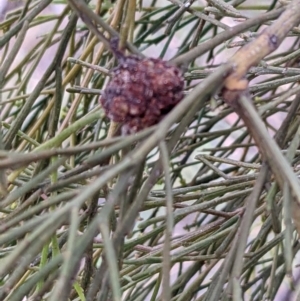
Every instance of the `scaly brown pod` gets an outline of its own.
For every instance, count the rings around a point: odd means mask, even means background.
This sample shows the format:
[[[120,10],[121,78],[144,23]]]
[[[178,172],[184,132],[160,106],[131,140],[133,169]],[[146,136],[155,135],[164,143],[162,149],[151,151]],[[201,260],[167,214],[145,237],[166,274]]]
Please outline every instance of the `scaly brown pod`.
[[[113,121],[122,123],[122,130],[123,134],[134,133],[148,127],[158,123],[173,107],[183,99],[184,82],[181,70],[174,66],[160,59],[148,58],[141,58],[135,55],[125,56],[123,52],[118,49],[117,39],[113,38],[111,44],[112,51],[119,61],[119,65],[111,71],[112,78],[101,97],[100,101],[108,117]]]

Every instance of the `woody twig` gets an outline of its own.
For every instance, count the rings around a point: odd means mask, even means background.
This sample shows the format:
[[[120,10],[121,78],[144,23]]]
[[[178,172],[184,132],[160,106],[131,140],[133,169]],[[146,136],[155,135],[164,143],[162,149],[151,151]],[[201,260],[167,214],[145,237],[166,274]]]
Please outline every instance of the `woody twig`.
[[[268,27],[255,39],[243,47],[238,51],[235,54],[229,61],[233,66],[233,72],[225,79],[223,93],[224,99],[228,102],[234,102],[235,98],[248,88],[248,82],[245,77],[250,67],[257,65],[263,58],[277,49],[292,28],[300,22],[300,0],[294,0],[288,5],[286,9],[276,21],[272,25]]]
[[[292,170],[288,161],[283,155],[275,141],[270,137],[264,125],[251,100],[248,90],[248,83],[246,75],[250,67],[257,65],[263,58],[278,48],[278,47],[293,27],[298,25],[300,21],[300,0],[293,0],[286,8],[279,18],[271,25],[267,28],[254,40],[240,49],[229,61],[234,70],[225,78],[222,94],[223,98],[235,111],[243,120],[254,139],[264,159],[268,164],[282,190],[287,183],[294,197],[294,201],[295,209],[299,208],[300,204],[300,187],[298,179]],[[298,231],[300,234],[300,226]]]

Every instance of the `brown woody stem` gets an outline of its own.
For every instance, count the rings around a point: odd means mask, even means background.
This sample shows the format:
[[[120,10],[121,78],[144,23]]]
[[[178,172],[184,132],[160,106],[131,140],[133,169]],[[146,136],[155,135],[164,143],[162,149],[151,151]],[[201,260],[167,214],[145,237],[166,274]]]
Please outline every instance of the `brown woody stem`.
[[[230,105],[243,120],[257,144],[262,155],[272,170],[277,181],[281,188],[284,189],[288,183],[289,188],[291,188],[294,199],[293,207],[299,216],[300,192],[300,187],[298,179],[294,173],[288,161],[283,155],[275,141],[270,137],[264,124],[256,110],[248,94],[248,82],[246,79],[246,75],[251,66],[256,65],[266,56],[275,50],[281,43],[288,34],[291,29],[299,23],[300,19],[300,0],[294,0],[288,5],[286,9],[274,23],[263,31],[257,38],[237,51],[233,57],[229,61],[233,69],[231,73],[227,77],[224,82],[223,95],[224,100]],[[295,225],[297,225],[297,218],[293,214]],[[237,274],[241,274],[239,269]]]
[[[300,0],[294,0],[288,5],[286,9],[276,21],[270,26],[264,30],[262,32],[258,37],[237,51],[229,61],[233,65],[234,69],[232,73],[227,77],[224,83],[224,88],[223,95],[226,101],[229,102],[233,102],[240,92],[246,90],[248,87],[248,82],[245,78],[248,71],[252,66],[256,65],[266,56],[276,50],[291,29],[299,23],[300,19]]]

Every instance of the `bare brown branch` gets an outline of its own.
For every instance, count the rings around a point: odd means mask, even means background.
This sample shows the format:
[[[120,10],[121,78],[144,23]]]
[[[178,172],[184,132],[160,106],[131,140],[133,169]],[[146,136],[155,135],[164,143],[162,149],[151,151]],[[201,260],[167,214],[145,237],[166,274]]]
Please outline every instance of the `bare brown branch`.
[[[228,61],[233,64],[234,68],[233,72],[227,77],[224,83],[224,99],[232,102],[239,92],[246,90],[248,86],[248,82],[245,78],[247,71],[253,66],[257,65],[263,58],[277,49],[292,28],[298,24],[300,20],[300,0],[294,0],[288,5],[286,9],[274,23],[263,31],[257,38],[243,47]]]

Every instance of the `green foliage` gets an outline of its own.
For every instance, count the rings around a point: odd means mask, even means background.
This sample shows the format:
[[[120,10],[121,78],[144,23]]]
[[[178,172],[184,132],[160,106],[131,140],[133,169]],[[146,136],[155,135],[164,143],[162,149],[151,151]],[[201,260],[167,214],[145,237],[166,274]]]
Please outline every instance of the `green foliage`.
[[[165,1],[91,1],[89,7],[102,19],[97,23],[101,32],[105,22],[111,35],[120,32],[121,44],[127,41],[129,50],[171,61],[182,66],[186,83],[186,98],[156,126],[126,137],[118,135],[117,126],[106,118],[98,100],[109,79],[109,71],[116,63],[111,53],[72,9],[74,3],[80,7],[82,1],[26,0],[21,7],[7,13],[0,25],[1,34],[0,97],[1,134],[0,167],[0,300],[12,301],[27,300],[82,300],[171,301],[208,300],[285,300],[292,290],[299,291],[298,282],[291,277],[300,246],[291,221],[291,194],[288,186],[281,192],[248,132],[247,128],[233,111],[225,105],[218,93],[228,69],[223,65],[238,48],[254,38],[278,13],[264,14],[268,10],[281,5],[276,1],[262,5],[234,1],[226,2],[214,0],[207,6],[196,0],[188,9],[179,0]],[[296,113],[300,104],[299,84],[299,28],[294,28],[281,48],[249,71],[250,93],[262,119],[298,175],[300,118]],[[135,20],[127,16],[136,10]]]

